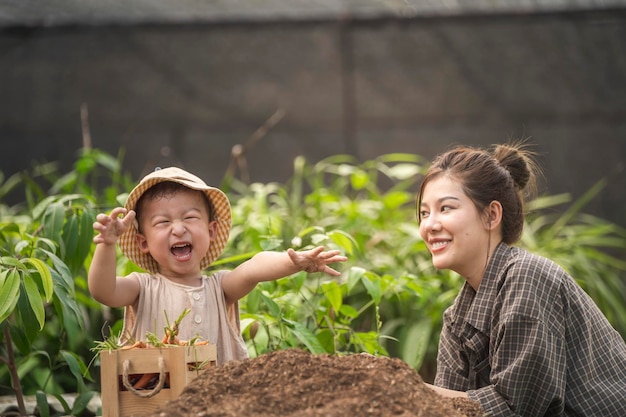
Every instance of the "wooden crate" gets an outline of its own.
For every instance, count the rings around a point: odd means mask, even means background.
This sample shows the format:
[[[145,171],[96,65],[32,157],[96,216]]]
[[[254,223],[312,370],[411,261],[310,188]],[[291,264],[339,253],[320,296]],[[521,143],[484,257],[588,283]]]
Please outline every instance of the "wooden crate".
[[[139,416],[154,411],[168,401],[175,399],[180,395],[185,386],[201,372],[216,364],[216,348],[214,344],[198,346],[177,346],[158,348],[151,348],[105,351],[100,352],[101,364],[101,385],[102,417],[120,417]],[[123,380],[125,361],[127,368],[127,374],[162,373],[169,381],[169,386],[159,389],[158,386],[150,390],[139,391],[143,396],[153,394],[150,398],[145,398],[124,388]],[[196,364],[206,364],[202,370],[189,370],[196,367]]]

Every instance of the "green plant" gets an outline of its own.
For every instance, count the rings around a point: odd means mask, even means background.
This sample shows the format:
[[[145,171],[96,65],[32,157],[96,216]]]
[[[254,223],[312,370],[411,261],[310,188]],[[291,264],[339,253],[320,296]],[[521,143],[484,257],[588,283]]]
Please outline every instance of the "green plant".
[[[78,198],[73,195],[56,199],[47,199],[33,209],[33,217],[21,216],[0,222],[1,257],[0,262],[0,341],[4,346],[0,360],[6,364],[18,402],[21,414],[25,414],[22,396],[24,386],[30,391],[34,386],[39,391],[46,391],[59,397],[64,391],[58,385],[63,383],[55,370],[66,365],[78,386],[84,386],[83,373],[87,371],[83,361],[70,350],[63,349],[57,344],[40,343],[43,341],[62,338],[72,332],[80,333],[84,327],[81,311],[75,299],[74,282],[70,267],[58,256],[72,250],[85,255],[89,252],[78,244],[70,244],[79,236],[75,229],[83,217],[92,222],[94,217],[83,213],[77,215]],[[74,203],[74,208],[69,208],[70,202]],[[58,241],[67,243],[59,246]],[[85,393],[87,397],[94,393]],[[71,212],[66,217],[66,210]]]
[[[419,156],[407,154],[391,154],[360,164],[352,156],[338,155],[309,166],[302,157],[295,160],[293,177],[285,184],[241,184],[232,179],[228,181],[233,208],[234,226],[226,253],[239,252],[247,257],[259,250],[309,247],[320,244],[339,249],[349,256],[351,265],[340,278],[309,277],[304,272],[280,281],[260,285],[242,301],[242,325],[252,355],[290,346],[300,346],[312,351],[334,353],[365,352],[399,356],[418,369],[426,355],[430,337],[440,320],[441,313],[450,303],[460,278],[450,274],[439,274],[431,267],[430,258],[419,235],[415,218],[414,195],[420,175],[424,169]],[[216,267],[236,264],[241,258],[223,258]]]
[[[296,346],[318,353],[324,352],[340,354],[363,352],[399,357],[425,375],[432,374],[443,311],[452,303],[464,280],[452,272],[435,270],[419,232],[415,214],[415,194],[426,165],[418,154],[389,154],[362,163],[348,155],[337,155],[311,165],[303,158],[294,159],[294,176],[284,183],[248,184],[227,177],[222,187],[230,195],[234,224],[225,254],[211,269],[232,268],[261,250],[312,247],[319,244],[338,249],[350,257],[340,278],[302,272],[281,280],[261,284],[240,302],[242,330],[251,355]],[[94,149],[82,149],[71,173],[60,174],[55,164],[44,164],[5,179],[0,173],[0,359],[7,367],[0,367],[0,392],[37,395],[40,415],[49,415],[46,394],[53,395],[64,404],[64,414],[80,415],[97,388],[87,369],[100,339],[110,340],[121,331],[121,309],[108,309],[93,300],[87,291],[86,270],[93,254],[92,225],[95,213],[121,205],[134,183],[121,169],[121,160]],[[521,246],[559,262],[581,283],[622,335],[626,335],[625,274],[626,231],[613,224],[581,212],[587,202],[596,197],[603,187],[602,181],[573,204],[568,195],[544,196],[532,202]],[[24,203],[12,207],[1,203],[23,183]],[[120,254],[118,264],[119,276],[139,269]],[[70,407],[60,394],[78,391],[80,398]],[[109,335],[100,334],[105,326],[111,330]]]
[[[415,212],[415,194],[425,166],[418,155],[390,154],[360,164],[351,156],[337,155],[310,166],[302,157],[295,160],[293,177],[284,184],[243,184],[231,179],[227,181],[233,206],[234,227],[226,252],[243,254],[222,259],[219,266],[234,265],[259,250],[311,246],[321,243],[342,249],[350,258],[345,272],[340,279],[309,277],[302,273],[287,279],[261,285],[242,302],[242,325],[252,355],[289,346],[300,346],[315,352],[359,352],[382,353],[398,357],[432,377],[443,311],[451,304],[463,283],[463,279],[451,271],[438,271],[433,268],[428,251],[420,237]],[[531,210],[521,245],[558,262],[571,272],[592,296],[619,331],[626,335],[626,317],[623,255],[626,241],[624,231],[611,223],[580,213],[585,204],[601,190],[600,183],[559,215],[554,206],[569,203],[569,196],[544,196],[528,204]]]
[[[89,263],[92,253],[93,224],[98,202],[107,208],[117,204],[113,196],[124,181],[116,160],[102,152],[85,148],[70,174],[58,175],[55,164],[40,164],[31,171],[15,174],[0,185],[0,328],[0,360],[8,365],[0,369],[0,392],[7,391],[15,393],[20,411],[24,415],[23,395],[36,394],[39,415],[49,415],[48,395],[55,397],[64,407],[64,414],[80,415],[96,392],[87,384],[93,384],[87,365],[90,346],[95,338],[94,329],[100,330],[103,316],[91,313],[102,309],[89,295],[87,291],[85,265]],[[15,190],[18,183],[23,183],[24,203],[14,206],[1,204],[10,191]],[[113,180],[113,185],[105,187],[106,197],[98,199],[95,186],[104,179]],[[67,392],[79,392],[78,396],[71,406],[61,396]],[[84,318],[92,319],[85,323]]]

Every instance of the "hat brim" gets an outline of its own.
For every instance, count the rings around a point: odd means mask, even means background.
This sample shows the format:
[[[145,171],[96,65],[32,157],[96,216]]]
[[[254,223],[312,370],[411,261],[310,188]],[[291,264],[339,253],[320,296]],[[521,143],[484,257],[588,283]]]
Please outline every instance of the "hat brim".
[[[214,210],[214,220],[217,224],[216,233],[207,252],[201,261],[201,269],[206,269],[222,254],[228,240],[231,227],[231,208],[227,196],[219,189],[208,185],[199,178],[179,168],[172,167],[159,170],[145,176],[141,181],[129,194],[125,206],[126,210],[135,210],[138,200],[151,187],[159,183],[168,181],[175,182],[194,190],[202,191],[212,203]],[[149,253],[143,253],[139,248],[136,236],[138,232],[135,221],[120,238],[119,243],[120,248],[127,257],[140,267],[151,273],[158,273],[158,264]]]

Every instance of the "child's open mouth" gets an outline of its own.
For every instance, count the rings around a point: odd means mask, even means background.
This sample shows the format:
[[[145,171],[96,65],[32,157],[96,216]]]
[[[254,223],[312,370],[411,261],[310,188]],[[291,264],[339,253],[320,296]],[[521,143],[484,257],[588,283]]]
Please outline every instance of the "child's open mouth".
[[[191,255],[192,247],[190,244],[178,244],[173,246],[172,245],[171,251],[173,255],[177,258],[181,259],[183,258],[187,258]]]

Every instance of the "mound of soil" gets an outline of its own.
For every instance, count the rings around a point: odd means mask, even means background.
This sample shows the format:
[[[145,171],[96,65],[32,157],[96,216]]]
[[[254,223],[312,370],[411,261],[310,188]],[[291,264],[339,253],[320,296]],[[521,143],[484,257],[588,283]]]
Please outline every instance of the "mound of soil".
[[[319,417],[372,416],[393,417],[476,417],[482,415],[478,404],[468,399],[451,399],[440,396],[426,386],[419,375],[400,359],[358,354],[344,356],[334,355],[315,355],[299,350],[291,349],[272,352],[253,359],[232,362],[207,370],[188,385],[178,399],[168,403],[149,417]]]

